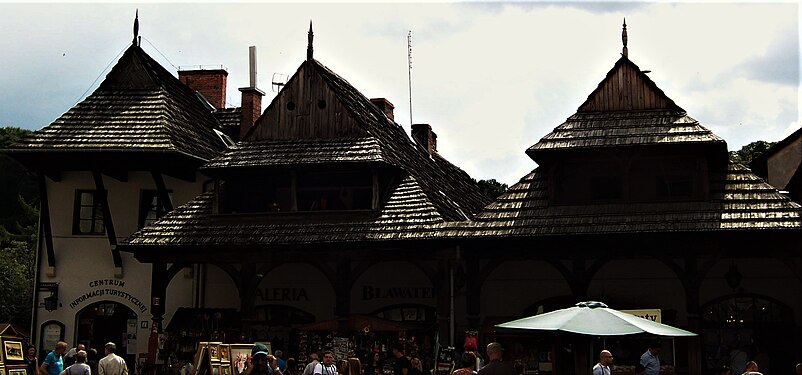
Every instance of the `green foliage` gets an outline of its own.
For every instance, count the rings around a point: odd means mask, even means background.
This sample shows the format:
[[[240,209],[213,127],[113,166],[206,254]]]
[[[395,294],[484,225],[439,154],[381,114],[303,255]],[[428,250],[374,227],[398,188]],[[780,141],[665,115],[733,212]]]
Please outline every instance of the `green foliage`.
[[[730,151],[729,154],[730,160],[748,166],[750,165],[752,161],[756,159],[777,142],[756,141],[743,146],[739,151]]]
[[[37,208],[39,200],[36,180],[21,165],[4,154],[0,154],[0,322],[16,323],[25,326],[29,326],[32,310],[32,296],[34,281],[36,236],[39,212]],[[21,139],[31,131],[18,128],[0,128],[0,148],[5,148]]]
[[[501,183],[492,178],[488,180],[480,180],[477,182],[483,194],[492,200],[496,199],[496,198],[502,194],[509,188],[507,184]]]

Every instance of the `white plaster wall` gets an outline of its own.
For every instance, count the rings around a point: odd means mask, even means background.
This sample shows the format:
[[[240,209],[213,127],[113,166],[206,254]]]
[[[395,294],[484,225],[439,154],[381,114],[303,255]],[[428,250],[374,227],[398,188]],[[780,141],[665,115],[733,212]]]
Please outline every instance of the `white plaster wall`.
[[[111,301],[124,304],[136,313],[139,322],[151,320],[150,300],[151,265],[139,263],[130,253],[121,253],[123,272],[122,278],[116,278],[112,255],[106,234],[94,235],[72,235],[72,227],[75,193],[76,189],[95,190],[95,184],[91,172],[64,172],[58,182],[47,179],[47,190],[56,266],[54,276],[47,276],[47,257],[43,238],[39,240],[38,265],[38,281],[58,284],[60,308],[50,313],[44,309],[44,298],[50,295],[46,292],[39,293],[34,328],[36,336],[40,334],[41,323],[55,319],[65,324],[65,340],[73,344],[76,337],[77,314],[87,306],[99,301]],[[109,194],[109,203],[116,236],[119,242],[137,229],[141,189],[156,189],[150,172],[130,172],[125,183],[103,175],[103,183]],[[202,192],[203,176],[199,175],[195,182],[188,182],[164,176],[166,187],[173,191],[173,205],[177,206],[186,202]],[[137,328],[137,353],[146,351],[149,329]],[[168,297],[181,295],[188,284],[191,292],[191,283],[183,280],[171,286]],[[102,295],[90,295],[98,289],[112,289],[128,295],[110,295],[104,291]],[[122,282],[121,286],[109,286],[97,285],[96,280],[113,280]],[[172,314],[173,307],[169,306],[168,314]]]
[[[781,189],[784,189],[796,171],[800,166],[800,162],[802,159],[802,141],[798,138],[768,158],[767,162],[768,182],[772,185]]]
[[[237,286],[228,274],[220,268],[211,264],[206,265],[205,298],[205,304],[201,307],[214,308],[229,308],[240,309],[240,300]]]
[[[588,292],[589,299],[604,302],[614,309],[650,309],[657,308],[663,310],[673,309],[677,311],[677,324],[681,326],[687,325],[687,307],[684,289],[677,275],[666,265],[656,260],[647,258],[643,259],[615,260],[604,265],[594,276],[589,285]]]
[[[286,263],[272,270],[259,282],[257,295],[254,301],[254,306],[271,305],[282,305],[294,307],[312,314],[319,321],[334,318],[335,290],[328,280],[317,268],[305,263]]]
[[[755,259],[721,260],[710,271],[701,285],[700,292],[700,304],[703,305],[717,298],[730,295],[738,292],[728,286],[725,276],[733,263],[743,276],[741,287],[744,293],[763,295],[778,300],[794,310],[796,315],[794,318],[797,325],[802,321],[802,291],[799,281],[785,264],[778,260],[772,259]]]
[[[482,287],[481,296],[481,316],[520,316],[526,308],[543,299],[571,294],[570,288],[562,275],[552,266],[547,263],[539,261],[519,261],[504,263],[493,270]]]
[[[437,297],[437,292],[429,279],[421,269],[409,262],[383,262],[370,267],[357,279],[351,290],[351,312],[357,314],[370,314],[384,307],[405,304],[416,304],[436,307]]]

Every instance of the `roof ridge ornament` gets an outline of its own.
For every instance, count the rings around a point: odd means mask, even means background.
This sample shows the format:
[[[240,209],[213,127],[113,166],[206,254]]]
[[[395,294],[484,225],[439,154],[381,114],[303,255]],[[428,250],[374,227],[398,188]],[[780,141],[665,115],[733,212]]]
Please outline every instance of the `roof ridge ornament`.
[[[307,56],[307,60],[311,61],[313,58],[313,37],[314,37],[312,25],[312,20],[310,20],[310,24],[308,34],[308,41]]]
[[[133,45],[138,46],[137,40],[138,38],[139,28],[138,13],[138,9],[137,7],[133,28],[133,32],[134,36],[132,42]]]
[[[627,33],[627,29],[626,20],[624,16],[622,35],[623,48],[622,52],[622,56],[626,58],[628,58],[628,51],[627,44],[628,38]]]

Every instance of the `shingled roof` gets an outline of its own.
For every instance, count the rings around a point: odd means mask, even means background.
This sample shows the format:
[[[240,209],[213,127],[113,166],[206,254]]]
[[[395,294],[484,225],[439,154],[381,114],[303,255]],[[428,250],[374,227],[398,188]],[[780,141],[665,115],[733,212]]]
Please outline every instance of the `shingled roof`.
[[[725,141],[702,126],[672,100],[636,65],[623,55],[584,103],[578,108],[577,112],[526,151],[535,161],[543,153],[555,151],[630,146],[670,145],[675,144],[708,144],[726,150]]]
[[[526,151],[533,159],[546,161],[490,204],[470,222],[448,224],[450,236],[512,237],[517,236],[573,236],[577,235],[728,231],[737,230],[801,228],[800,206],[739,164],[722,162],[727,159],[726,143],[689,116],[669,98],[633,63],[626,56],[622,56],[598,87],[568,120]],[[607,202],[553,202],[550,197],[548,176],[559,178],[558,174],[549,175],[546,170],[555,159],[542,156],[573,151],[587,160],[599,151],[622,150],[638,145],[638,156],[648,149],[659,147],[666,153],[666,146],[684,146],[672,149],[713,157],[706,192],[703,197],[680,201],[670,200]]]
[[[312,59],[304,62],[283,90],[290,90],[304,73],[307,86],[312,78],[321,80],[334,97],[327,97],[328,105],[343,109],[343,118],[322,120],[318,123],[302,123],[311,130],[283,134],[276,131],[271,133],[259,128],[268,126],[268,118],[284,108],[279,105],[281,92],[272,102],[242,142],[206,164],[202,169],[208,174],[222,177],[239,169],[251,169],[259,167],[380,163],[393,167],[401,172],[401,179],[377,212],[301,212],[255,215],[248,215],[247,219],[213,215],[213,194],[204,194],[185,205],[179,207],[156,223],[133,234],[124,242],[132,249],[150,245],[195,246],[232,246],[299,245],[320,243],[363,242],[436,238],[443,223],[469,219],[490,201],[481,192],[476,182],[463,171],[436,153],[431,153],[411,140],[405,131],[348,82],[317,61]],[[338,131],[320,128],[352,120],[354,124],[342,126]]]
[[[157,153],[171,153],[205,161],[219,154],[226,146],[215,129],[220,130],[220,124],[196,93],[191,90],[149,56],[137,45],[131,44],[97,89],[84,100],[69,110],[51,124],[33,133],[18,143],[11,146],[11,153],[43,153],[64,152],[75,153],[100,152]]]
[[[731,230],[800,228],[800,206],[751,173],[747,167],[731,162],[726,172],[715,174],[710,187],[710,198],[705,201],[671,202],[652,202],[617,204],[557,205],[549,204],[547,182],[542,170],[538,167],[499,197],[474,219],[473,225],[457,224],[452,225],[451,235],[486,236],[534,236],[679,232],[697,232]]]

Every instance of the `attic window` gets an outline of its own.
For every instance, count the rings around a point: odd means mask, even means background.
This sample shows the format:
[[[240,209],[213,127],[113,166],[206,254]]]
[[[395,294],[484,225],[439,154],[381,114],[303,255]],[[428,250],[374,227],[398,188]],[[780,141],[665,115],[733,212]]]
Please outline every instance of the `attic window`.
[[[295,103],[293,101],[289,101],[286,105],[287,110],[292,111],[295,109]]]
[[[325,109],[327,105],[326,101],[323,99],[322,99],[318,101],[318,108],[323,109]]]

